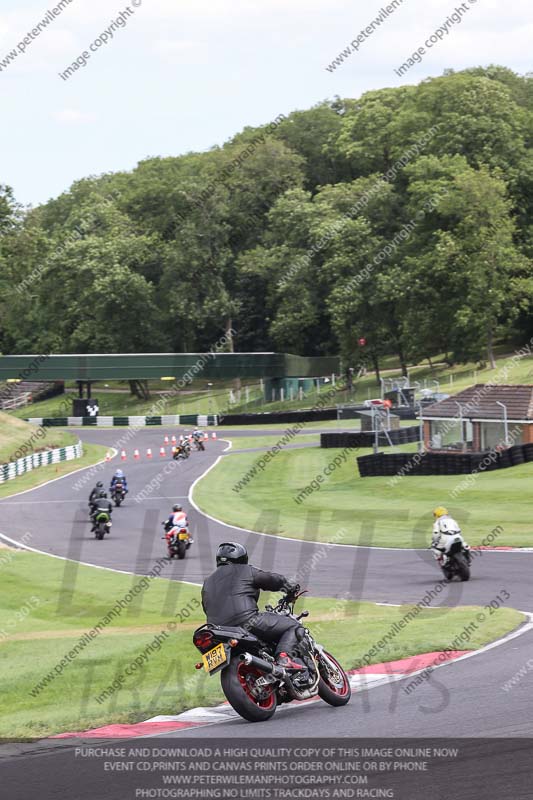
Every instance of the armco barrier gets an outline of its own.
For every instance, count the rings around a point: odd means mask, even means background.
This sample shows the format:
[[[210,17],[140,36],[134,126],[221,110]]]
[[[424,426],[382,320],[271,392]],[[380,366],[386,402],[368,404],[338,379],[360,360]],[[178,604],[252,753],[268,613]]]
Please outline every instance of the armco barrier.
[[[321,434],[321,448],[352,448],[372,447],[375,442],[375,434],[372,432],[335,432]],[[412,443],[420,441],[420,429],[418,425],[409,427],[396,429],[389,432],[389,436],[393,445]],[[378,435],[378,442],[380,446],[389,446],[389,441],[383,432]]]
[[[41,427],[89,426],[104,427],[122,426],[129,427],[189,425],[205,427],[218,424],[218,415],[196,415],[172,415],[150,416],[112,416],[78,417],[36,418],[30,418],[25,420],[35,425]]]
[[[43,466],[79,458],[83,455],[83,446],[80,440],[76,445],[72,445],[62,448],[37,452],[12,462],[0,465],[0,483],[17,477],[28,472]]]
[[[506,468],[533,461],[533,445],[517,445],[502,451],[469,452],[465,453],[453,452],[387,453],[372,454],[358,457],[357,460],[360,477],[388,476],[409,477],[407,476],[451,475],[470,474]]]

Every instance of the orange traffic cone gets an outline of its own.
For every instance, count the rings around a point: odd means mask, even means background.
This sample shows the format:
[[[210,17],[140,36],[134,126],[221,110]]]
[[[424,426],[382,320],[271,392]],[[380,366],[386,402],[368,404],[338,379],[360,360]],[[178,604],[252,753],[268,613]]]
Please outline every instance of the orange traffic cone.
[[[169,439],[168,435],[165,435],[164,440],[164,444],[169,444]]]
[[[124,461],[126,460],[126,452],[124,449],[121,453],[121,460]]]
[[[109,452],[107,452],[105,457],[105,461],[107,462],[111,461],[111,453]]]
[[[207,432],[204,432],[204,437],[203,435],[204,440],[208,440],[209,438],[209,436]]]
[[[160,449],[160,455],[161,457],[165,457],[166,456],[165,449],[166,448],[162,447]]]
[[[172,434],[171,443],[175,445],[176,443],[176,437],[177,436],[173,435]]]
[[[138,449],[135,449],[134,452],[134,458],[135,460],[139,460],[140,458],[140,454]]]
[[[148,459],[152,459],[152,452],[150,448],[147,449],[147,454],[146,454]]]
[[[216,431],[213,431],[212,434],[212,439],[217,439],[217,436]]]

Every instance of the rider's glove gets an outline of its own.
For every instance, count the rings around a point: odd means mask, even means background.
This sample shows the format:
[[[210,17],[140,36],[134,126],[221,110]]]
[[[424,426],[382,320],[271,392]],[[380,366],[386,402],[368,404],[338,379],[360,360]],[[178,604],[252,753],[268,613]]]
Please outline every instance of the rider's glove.
[[[290,581],[286,581],[284,588],[287,594],[290,595],[296,595],[300,589],[300,585],[297,583]]]

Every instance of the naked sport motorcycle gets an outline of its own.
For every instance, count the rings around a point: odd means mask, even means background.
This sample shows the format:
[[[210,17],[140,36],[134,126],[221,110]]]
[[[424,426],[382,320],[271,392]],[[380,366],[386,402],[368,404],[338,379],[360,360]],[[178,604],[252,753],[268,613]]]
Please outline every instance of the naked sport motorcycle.
[[[302,627],[298,656],[305,665],[306,670],[297,672],[286,670],[275,662],[275,645],[263,642],[244,627],[219,626],[207,623],[196,630],[193,635],[193,643],[202,655],[202,661],[195,665],[197,670],[203,668],[211,675],[220,673],[221,685],[224,693],[231,706],[243,718],[251,722],[265,721],[272,717],[279,704],[306,700],[317,695],[331,706],[342,706],[350,702],[351,690],[348,676],[338,661],[314,640],[309,630]],[[283,596],[275,607],[266,606],[266,611],[287,616],[299,621],[310,613],[305,611],[296,616],[293,609],[296,601],[303,593],[298,586],[294,594]]]

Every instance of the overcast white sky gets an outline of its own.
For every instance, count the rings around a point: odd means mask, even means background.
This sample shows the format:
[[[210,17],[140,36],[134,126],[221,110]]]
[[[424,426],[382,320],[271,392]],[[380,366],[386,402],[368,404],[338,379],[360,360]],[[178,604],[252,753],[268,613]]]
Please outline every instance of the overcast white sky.
[[[402,81],[394,72],[446,19],[460,3],[453,0],[408,0],[333,74],[324,68],[367,26],[389,0],[227,0],[72,0],[59,17],[0,73],[1,122],[0,129],[0,181],[11,185],[19,202],[35,205],[61,193],[75,180],[88,175],[131,168],[148,156],[176,155],[221,144],[246,125],[256,125],[336,95],[353,98],[370,89],[412,83],[441,74],[444,69],[499,63],[523,74],[532,70],[533,6],[530,0],[478,0],[444,39]],[[0,64],[58,0],[0,0]],[[125,27],[117,30],[112,41],[91,56],[87,65],[65,82],[59,76],[130,3],[132,12]]]

